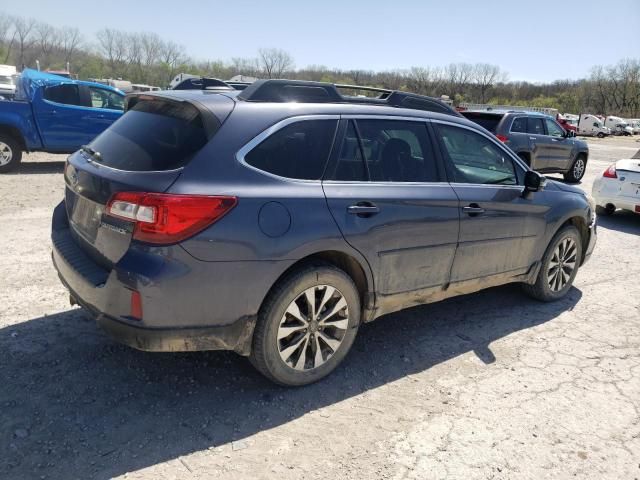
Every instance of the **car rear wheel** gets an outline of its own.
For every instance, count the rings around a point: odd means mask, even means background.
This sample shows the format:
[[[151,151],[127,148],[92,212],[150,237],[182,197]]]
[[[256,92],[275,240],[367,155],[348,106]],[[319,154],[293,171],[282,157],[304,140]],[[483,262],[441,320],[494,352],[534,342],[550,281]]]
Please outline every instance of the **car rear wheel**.
[[[603,138],[605,136],[604,133],[600,132],[597,134],[598,139],[599,138]]]
[[[250,361],[266,377],[279,384],[289,386],[299,386],[316,382],[329,374],[341,363],[353,344],[360,321],[360,299],[354,282],[345,272],[331,265],[321,264],[304,268],[294,272],[279,282],[270,293],[261,309],[254,334]]]
[[[535,283],[531,285],[527,284],[523,285],[524,291],[530,296],[538,300],[546,302],[554,301],[564,297],[571,287],[576,275],[582,259],[582,244],[579,231],[569,224],[556,233],[549,245],[543,257]]]
[[[22,152],[18,143],[14,138],[9,135],[0,132],[0,173],[9,172],[18,166],[21,160]]]
[[[616,211],[616,207],[612,204],[608,204],[605,206],[596,206],[596,214],[600,216],[607,216],[611,215]]]
[[[584,175],[586,168],[586,158],[582,154],[577,156],[572,165],[570,170],[564,174],[565,181],[572,183],[576,183],[580,181]]]

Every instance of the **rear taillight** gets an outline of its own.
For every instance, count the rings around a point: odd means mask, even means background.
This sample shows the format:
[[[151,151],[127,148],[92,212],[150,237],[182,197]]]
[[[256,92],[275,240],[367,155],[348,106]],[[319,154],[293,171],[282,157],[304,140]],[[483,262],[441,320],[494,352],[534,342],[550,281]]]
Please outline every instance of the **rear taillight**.
[[[120,192],[113,195],[107,205],[106,214],[134,222],[133,239],[152,244],[170,244],[179,242],[201,231],[221,218],[237,204],[237,198],[230,196],[214,196],[186,195],[134,192]]]
[[[611,164],[605,171],[604,170],[603,177],[608,178],[617,178],[616,168],[615,164]]]
[[[504,143],[508,141],[508,137],[503,135],[497,134],[496,133],[496,138],[500,141]]]

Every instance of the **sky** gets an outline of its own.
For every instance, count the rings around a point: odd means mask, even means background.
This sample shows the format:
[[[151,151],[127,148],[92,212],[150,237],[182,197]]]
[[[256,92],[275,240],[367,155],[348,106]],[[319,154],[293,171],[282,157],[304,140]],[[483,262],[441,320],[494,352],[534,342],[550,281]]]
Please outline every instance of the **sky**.
[[[258,48],[280,48],[292,54],[297,68],[316,65],[346,69],[384,70],[409,68],[413,66],[441,66],[452,62],[485,63],[496,64],[509,74],[509,79],[542,82],[568,78],[575,79],[587,76],[592,66],[613,64],[624,58],[640,58],[640,0],[618,0],[612,3],[601,0],[536,0],[530,1],[480,0],[416,1],[400,0],[341,0],[282,0],[260,1],[234,0],[221,1],[113,0],[98,2],[59,0],[8,1],[0,6],[0,12],[34,18],[58,26],[66,25],[78,27],[88,41],[95,41],[95,33],[102,28],[114,28],[131,32],[156,32],[166,39],[184,45],[188,55],[197,59],[228,60],[234,57],[256,57]]]

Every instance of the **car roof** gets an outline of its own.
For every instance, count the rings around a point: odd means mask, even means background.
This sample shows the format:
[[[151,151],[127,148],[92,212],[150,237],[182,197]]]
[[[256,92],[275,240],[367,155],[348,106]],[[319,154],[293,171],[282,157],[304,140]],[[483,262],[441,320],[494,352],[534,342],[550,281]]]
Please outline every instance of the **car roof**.
[[[135,93],[127,96],[141,96],[164,97],[178,101],[186,101],[198,104],[212,111],[216,111],[221,102],[231,100],[235,102],[234,112],[242,112],[259,111],[275,121],[285,118],[308,115],[354,115],[404,117],[439,120],[461,124],[479,130],[483,130],[479,125],[461,116],[422,110],[366,103],[336,102],[309,103],[303,102],[253,102],[242,100],[239,96],[241,91],[226,89],[211,89],[209,90],[167,90],[152,92]]]

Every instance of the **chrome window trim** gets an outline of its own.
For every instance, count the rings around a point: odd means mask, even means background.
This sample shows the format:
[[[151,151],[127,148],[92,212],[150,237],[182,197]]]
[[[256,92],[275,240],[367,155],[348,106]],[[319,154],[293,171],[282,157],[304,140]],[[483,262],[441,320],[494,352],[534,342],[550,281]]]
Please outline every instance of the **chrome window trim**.
[[[524,171],[520,172],[524,175],[529,169],[519,157],[495,138],[479,130],[465,125],[438,119],[432,119],[431,123],[443,124],[465,129],[485,137],[492,143],[508,155],[514,162],[517,165]],[[464,183],[462,185],[481,185],[493,187],[516,187],[513,185],[496,185]],[[517,187],[525,187],[522,185],[518,184]]]
[[[237,161],[243,166],[261,174],[280,180],[297,183],[318,184],[322,182],[322,178],[313,180],[307,179],[297,179],[288,177],[284,177],[255,167],[247,163],[245,157],[248,153],[265,140],[272,135],[288,125],[302,121],[317,120],[340,120],[340,115],[332,114],[313,114],[309,115],[304,115],[289,117],[279,121],[258,134],[237,151],[235,155]],[[334,142],[335,140],[335,131],[334,133]],[[337,123],[336,125],[336,133],[337,131]]]
[[[421,117],[386,115],[349,114],[340,115],[341,118],[347,120],[353,119],[354,120],[377,120],[400,121],[410,121],[421,122],[425,123],[431,121],[431,119],[426,117]]]

